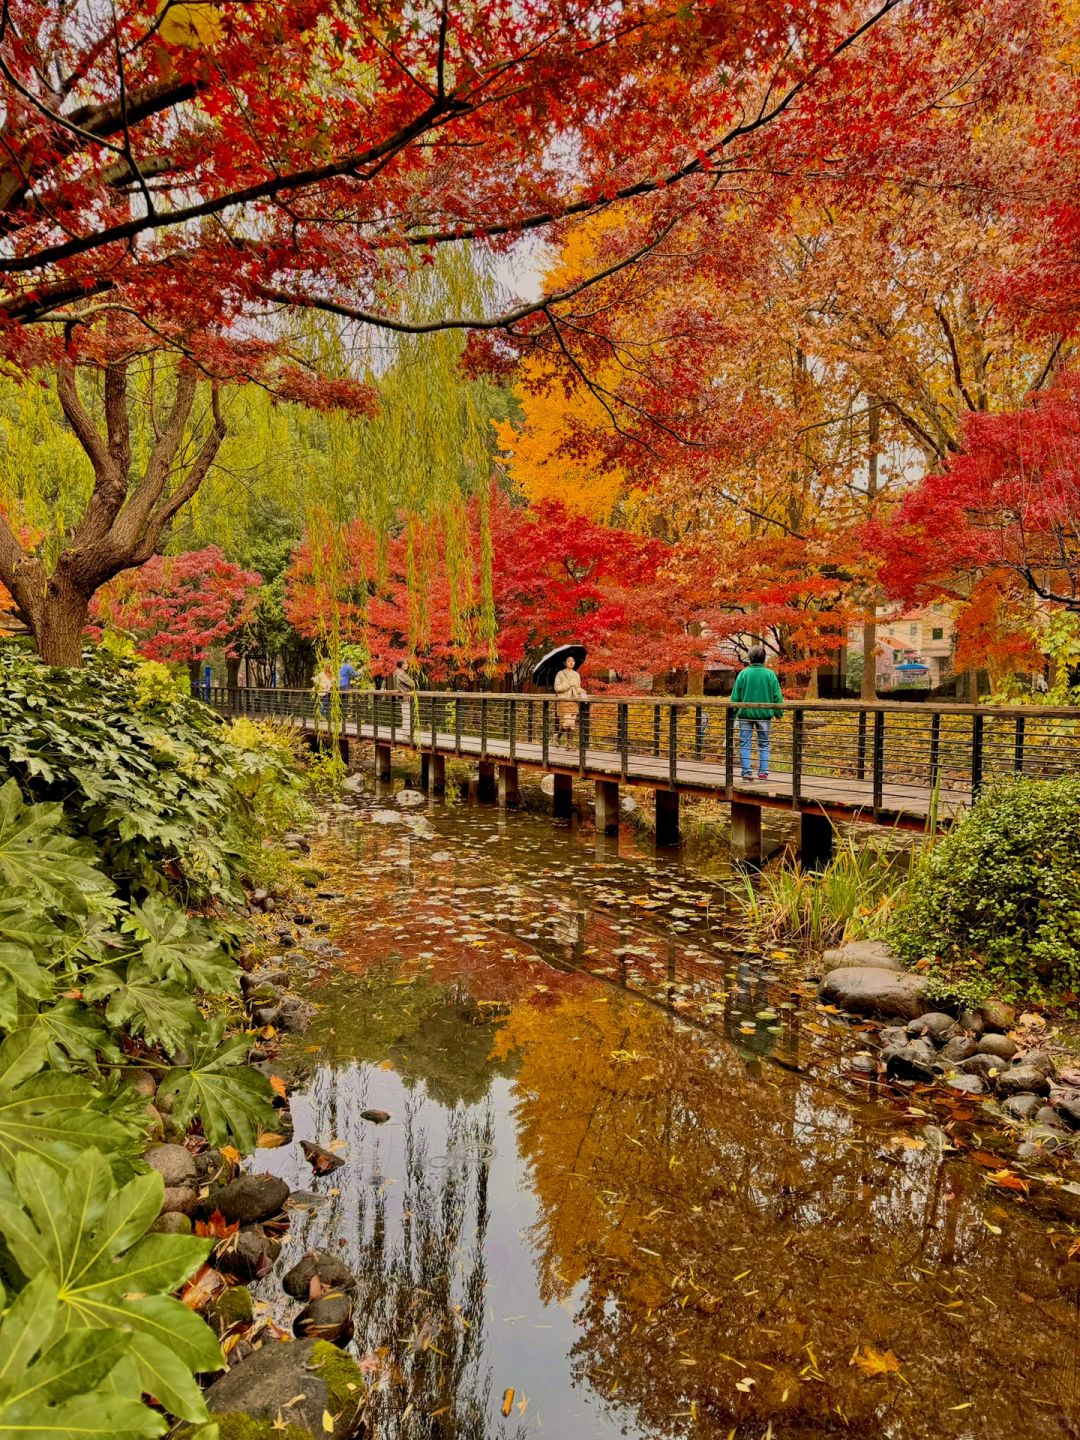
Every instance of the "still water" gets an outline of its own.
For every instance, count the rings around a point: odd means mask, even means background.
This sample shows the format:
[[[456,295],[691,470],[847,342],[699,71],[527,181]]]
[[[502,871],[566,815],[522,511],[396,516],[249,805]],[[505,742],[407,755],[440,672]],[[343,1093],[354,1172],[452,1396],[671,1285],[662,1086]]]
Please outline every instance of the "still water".
[[[903,1104],[844,1071],[865,1037],[814,1006],[796,957],[782,948],[760,952],[740,937],[726,884],[654,855],[625,833],[616,844],[542,817],[450,801],[404,810],[388,795],[359,797],[330,821],[317,857],[343,895],[334,937],[346,956],[320,965],[308,986],[322,1013],[299,1047],[307,1071],[291,1097],[296,1137],[335,1147],[345,1168],[315,1179],[297,1144],[260,1152],[260,1163],[317,1197],[296,1211],[279,1272],[313,1246],[337,1252],[360,1278],[355,1350],[372,1384],[370,1421],[377,1440],[614,1440],[814,1440],[843,1436],[879,1440],[1017,1440],[1080,1435],[1075,1196],[1037,1183],[1027,1196],[996,1185],[977,1112],[930,1096]],[[282,1324],[292,1318],[276,1281],[258,1288]],[[368,1107],[391,1113],[383,1126],[361,1118]]]

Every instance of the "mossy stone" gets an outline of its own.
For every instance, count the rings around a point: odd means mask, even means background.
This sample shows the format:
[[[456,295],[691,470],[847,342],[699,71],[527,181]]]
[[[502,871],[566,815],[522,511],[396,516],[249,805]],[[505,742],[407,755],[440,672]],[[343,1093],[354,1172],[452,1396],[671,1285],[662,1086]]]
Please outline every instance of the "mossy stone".
[[[253,1304],[251,1294],[245,1285],[228,1286],[216,1296],[210,1305],[210,1315],[218,1332],[222,1334],[234,1325],[249,1324],[254,1320]]]
[[[304,1428],[289,1424],[278,1428],[273,1420],[258,1419],[241,1412],[230,1412],[212,1416],[212,1423],[217,1424],[219,1440],[312,1440],[311,1432]],[[196,1440],[205,1430],[205,1426],[193,1425],[176,1432],[176,1440]]]
[[[331,1342],[319,1340],[315,1343],[312,1353],[312,1362],[326,1385],[330,1402],[330,1409],[336,1416],[350,1408],[355,1409],[362,1398],[365,1387],[362,1373],[354,1360]]]

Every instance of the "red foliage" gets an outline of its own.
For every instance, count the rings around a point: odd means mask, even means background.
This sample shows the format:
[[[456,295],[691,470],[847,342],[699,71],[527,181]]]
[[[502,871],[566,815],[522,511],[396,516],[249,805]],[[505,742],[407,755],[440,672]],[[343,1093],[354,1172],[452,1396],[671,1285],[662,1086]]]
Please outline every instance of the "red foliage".
[[[98,635],[103,622],[133,635],[139,652],[148,658],[168,662],[186,662],[203,658],[212,647],[221,646],[227,656],[234,656],[238,633],[253,612],[262,577],[225,560],[219,548],[212,546],[200,551],[154,558],[136,570],[125,571],[95,596],[91,612]]]
[[[544,651],[573,639],[590,649],[590,673],[611,668],[627,679],[688,663],[700,655],[704,643],[690,634],[679,589],[661,575],[669,551],[661,542],[582,520],[550,502],[532,509],[517,508],[496,492],[491,497],[490,526],[497,657],[491,668],[515,672],[521,681]],[[421,567],[415,600],[410,608],[407,531],[392,539],[381,574],[373,535],[356,521],[345,532],[343,561],[336,584],[326,577],[336,568],[324,553],[314,564],[310,538],[296,551],[288,585],[287,614],[303,635],[325,637],[336,625],[343,640],[366,639],[375,673],[388,672],[398,658],[409,656],[410,614],[418,631],[417,658],[430,680],[465,677],[487,667],[488,651],[475,630],[461,639],[454,635],[450,584],[444,564]],[[469,510],[469,575],[474,623],[480,587],[480,526],[476,504]]]

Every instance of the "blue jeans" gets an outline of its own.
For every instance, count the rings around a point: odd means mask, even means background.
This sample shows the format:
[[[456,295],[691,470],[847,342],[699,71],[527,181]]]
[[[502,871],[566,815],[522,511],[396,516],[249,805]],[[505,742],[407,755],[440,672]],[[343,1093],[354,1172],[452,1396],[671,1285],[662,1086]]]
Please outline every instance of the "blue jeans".
[[[751,754],[753,735],[757,731],[758,767],[761,773],[768,773],[770,758],[770,719],[739,718],[741,772],[745,776],[752,773]]]

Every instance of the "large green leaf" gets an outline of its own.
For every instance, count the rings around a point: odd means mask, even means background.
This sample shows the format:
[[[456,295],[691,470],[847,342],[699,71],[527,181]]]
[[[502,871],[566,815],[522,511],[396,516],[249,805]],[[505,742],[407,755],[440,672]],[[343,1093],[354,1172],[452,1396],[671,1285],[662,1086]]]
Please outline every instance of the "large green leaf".
[[[259,1128],[273,1128],[276,1122],[269,1083],[263,1075],[248,1066],[246,1057],[251,1042],[243,1035],[224,1039],[225,1021],[219,1015],[208,1026],[201,1041],[192,1047],[190,1066],[174,1068],[159,1087],[159,1094],[173,1096],[172,1119],[181,1129],[198,1114],[206,1135],[212,1144],[223,1144],[232,1136],[240,1150],[254,1149]]]
[[[13,891],[30,894],[45,905],[75,913],[87,909],[87,895],[110,888],[102,875],[87,860],[93,851],[86,843],[76,841],[61,833],[65,820],[62,806],[55,804],[26,805],[16,782],[11,779],[0,788],[0,885]]]
[[[57,1287],[56,1335],[84,1328],[128,1333],[131,1359],[138,1368],[140,1385],[176,1415],[191,1421],[205,1419],[205,1407],[193,1373],[217,1370],[222,1364],[220,1348],[210,1328],[194,1313],[170,1295],[204,1260],[212,1242],[187,1236],[146,1234],[160,1207],[164,1183],[157,1173],[140,1176],[118,1189],[113,1183],[108,1161],[96,1151],[86,1151],[63,1177],[51,1164],[26,1153],[16,1161],[14,1189],[0,1194],[0,1229],[11,1257],[25,1276],[49,1275]]]
[[[17,1032],[0,1045],[0,1164],[10,1170],[20,1153],[28,1152],[58,1161],[69,1161],[92,1145],[120,1156],[133,1149],[140,1136],[131,1124],[104,1113],[97,1093],[86,1079],[72,1074],[40,1074],[48,1053],[43,1035],[30,1029]]]
[[[106,1019],[116,1030],[127,1028],[131,1034],[142,1037],[152,1044],[162,1044],[170,1053],[185,1047],[204,1022],[198,1011],[180,984],[134,975],[123,978],[114,970],[104,969],[85,985],[84,994],[91,1001],[106,1001]]]
[[[141,942],[140,956],[131,966],[133,973],[154,980],[180,980],[190,988],[213,992],[227,992],[237,989],[237,967],[223,952],[219,939],[213,936],[206,924],[190,918],[178,905],[159,894],[153,894],[141,905],[133,905],[130,914],[123,922],[123,929],[130,932]]]
[[[83,1329],[57,1335],[60,1316],[57,1286],[51,1274],[40,1274],[21,1291],[0,1324],[0,1440],[15,1440],[97,1436],[129,1440],[160,1435],[166,1428],[165,1418],[142,1402],[138,1377],[121,1389],[122,1364],[130,1347],[130,1335],[119,1329],[103,1333]]]
[[[99,1012],[72,998],[65,998],[23,1018],[21,1023],[44,1038],[50,1064],[56,1068],[66,1070],[78,1065],[97,1072],[99,1055],[113,1065],[123,1058],[113,1035],[105,1025]]]

